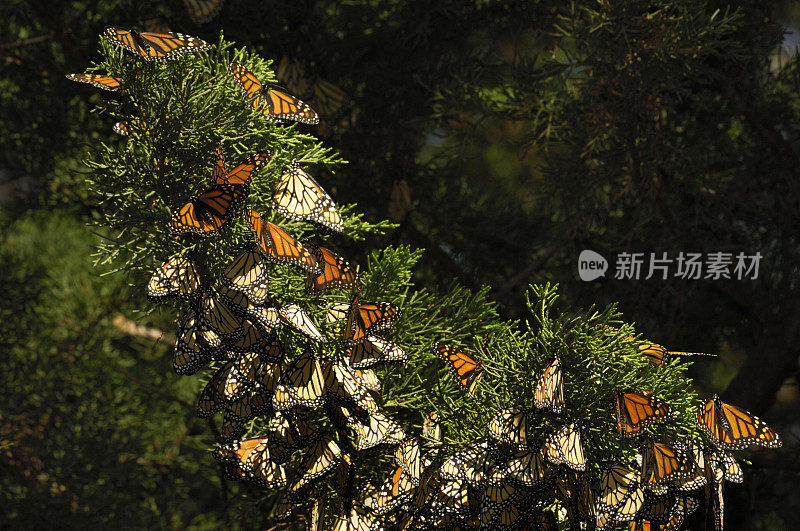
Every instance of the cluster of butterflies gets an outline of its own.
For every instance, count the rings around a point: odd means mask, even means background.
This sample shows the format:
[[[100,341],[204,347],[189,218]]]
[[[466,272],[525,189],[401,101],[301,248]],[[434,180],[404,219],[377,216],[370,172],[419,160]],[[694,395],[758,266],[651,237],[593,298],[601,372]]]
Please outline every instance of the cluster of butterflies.
[[[306,103],[282,88],[270,85],[264,86],[255,75],[242,65],[237,63],[230,63],[229,71],[235,81],[239,86],[246,101],[269,121],[282,124],[294,121],[305,124],[315,125],[319,123],[319,114]],[[138,32],[134,30],[115,27],[108,27],[102,35],[108,42],[121,47],[143,60],[153,62],[174,60],[186,54],[203,52],[211,48],[210,44],[198,38],[178,33]],[[124,80],[118,77],[98,74],[80,74],[66,74],[69,80],[90,84],[101,89],[122,94],[126,92]],[[123,135],[128,135],[133,127],[147,135],[148,126],[144,119],[138,118],[131,122],[119,122],[113,125],[114,132]],[[322,101],[343,101],[345,96],[334,85],[326,84],[322,90],[326,97]]]
[[[561,359],[551,359],[538,379],[531,405],[515,405],[499,411],[488,424],[488,436],[434,466],[441,430],[436,411],[424,416],[420,435],[408,433],[377,405],[382,385],[374,369],[385,364],[406,364],[404,348],[384,337],[394,326],[401,313],[395,304],[361,302],[358,273],[345,259],[326,248],[296,238],[252,208],[243,208],[255,175],[272,161],[272,150],[255,153],[227,170],[222,145],[218,146],[208,188],[173,211],[168,227],[176,235],[217,236],[231,224],[240,209],[255,242],[234,258],[217,279],[202,278],[191,252],[177,252],[156,269],[146,288],[152,302],[178,300],[186,305],[172,359],[175,372],[190,375],[212,365],[214,372],[198,399],[197,413],[202,419],[223,413],[215,457],[225,465],[227,477],[284,491],[276,513],[285,518],[310,505],[312,526],[317,529],[324,513],[339,512],[335,530],[477,527],[491,529],[557,529],[556,507],[564,507],[570,521],[589,520],[599,529],[676,530],[700,503],[691,495],[704,488],[714,508],[719,529],[723,520],[722,488],[724,481],[742,481],[741,467],[727,451],[754,445],[779,447],[780,437],[758,418],[713,396],[697,412],[697,425],[711,444],[690,440],[669,444],[644,435],[645,427],[672,418],[668,403],[638,389],[616,393],[616,421],[621,438],[640,437],[639,451],[631,462],[589,466],[583,447],[579,422],[567,422],[542,440],[529,433],[529,416],[536,408],[561,413],[565,407]],[[286,218],[310,222],[337,233],[345,229],[340,212],[326,191],[294,160],[284,168],[273,194],[273,207]],[[269,288],[269,264],[297,267],[305,273],[305,290],[314,295],[333,289],[351,290],[352,300],[327,307],[324,318],[330,323],[344,322],[339,340],[330,342],[303,307],[295,303],[278,304]],[[318,114],[302,101],[274,87],[265,87],[242,64],[230,63],[229,70],[249,105],[272,123],[318,123]],[[161,61],[209,49],[209,43],[177,33],[163,34],[108,28],[102,36],[146,61]],[[438,342],[432,347],[463,391],[472,396],[485,372],[476,357],[447,342]],[[395,467],[380,486],[356,487],[353,483],[357,452],[385,446],[394,448]],[[125,85],[120,78],[90,74],[68,74],[69,79],[124,93]],[[703,353],[671,352],[658,344],[641,344],[637,351],[656,366],[671,356],[695,356]],[[257,416],[264,427],[258,436],[243,438]],[[331,487],[348,503],[327,507]],[[121,123],[114,127],[127,133],[131,125]]]

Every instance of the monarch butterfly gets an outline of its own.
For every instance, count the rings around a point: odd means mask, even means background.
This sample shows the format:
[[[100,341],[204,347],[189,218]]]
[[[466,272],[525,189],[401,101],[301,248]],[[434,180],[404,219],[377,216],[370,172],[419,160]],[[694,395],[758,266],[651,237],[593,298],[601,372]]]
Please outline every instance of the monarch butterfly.
[[[404,349],[398,345],[373,335],[368,335],[365,340],[348,349],[349,355],[349,360],[352,367],[359,369],[369,368],[383,363],[392,364],[400,364],[405,365],[408,359]]]
[[[498,485],[492,485],[490,484],[484,488],[483,497],[483,505],[492,509],[500,509],[511,503],[519,494],[519,490],[510,484]]]
[[[248,420],[253,418],[258,415],[270,410],[270,403],[268,397],[257,388],[251,388],[243,393],[240,397],[227,403],[226,407],[231,416],[240,420]]]
[[[222,343],[218,335],[210,330],[202,330],[197,324],[196,318],[188,317],[182,324],[178,333],[173,358],[173,369],[177,375],[188,375],[195,374],[210,361]]]
[[[289,451],[305,447],[316,441],[323,433],[302,418],[285,412],[278,412],[271,420],[268,428],[269,432],[268,436],[274,445],[283,447]]]
[[[266,488],[276,488],[286,484],[286,474],[284,468],[270,458],[268,438],[251,438],[218,447],[213,453],[214,457],[223,462],[232,465],[237,472],[234,476],[240,476],[236,479],[249,479]]]
[[[308,248],[275,224],[263,221],[260,214],[252,209],[246,209],[245,214],[245,219],[254,232],[256,242],[263,254],[271,261],[278,264],[289,264],[297,266],[312,274],[317,275],[321,274],[322,268]]]
[[[324,377],[326,393],[335,401],[346,404],[356,404],[362,409],[368,411],[376,411],[378,408],[377,404],[366,389],[360,382],[358,378],[344,364],[327,359],[324,359],[321,363]]]
[[[353,369],[353,373],[362,385],[368,390],[379,394],[381,389],[381,383],[376,373],[371,369]]]
[[[290,367],[284,374],[282,383],[277,386],[272,402],[275,409],[281,411],[293,408],[298,405],[303,405],[307,407],[317,407],[324,403],[325,391],[325,381],[320,362],[312,355],[310,351],[306,351],[294,360]]]
[[[113,132],[119,135],[124,136],[128,136],[129,132],[129,126],[127,122],[116,122],[112,127]]]
[[[365,416],[364,421],[359,420],[358,416],[352,415],[347,408],[340,408],[347,420],[348,424],[355,432],[356,449],[360,451],[368,449],[383,444],[394,444],[400,442],[406,436],[399,424],[382,412],[378,410],[374,411],[364,412]]]
[[[248,192],[248,187],[240,185],[215,185],[174,211],[170,221],[170,229],[177,234],[183,234],[189,232],[197,234],[204,237],[215,236],[231,222],[233,213],[245,198]]]
[[[560,360],[557,356],[546,366],[536,385],[534,393],[534,405],[538,408],[549,408],[556,413],[560,413],[564,407],[563,384],[563,379]]]
[[[534,487],[542,484],[545,480],[545,473],[544,464],[537,451],[523,450],[513,455],[507,465],[507,478],[511,481],[527,487]]]
[[[696,499],[683,497],[675,498],[668,514],[663,518],[658,521],[651,519],[643,518],[629,522],[628,531],[666,531],[679,529],[683,523],[686,517],[695,511],[699,504]]]
[[[254,74],[240,64],[233,62],[229,64],[229,71],[239,86],[245,99],[254,109],[258,110],[270,121],[281,124],[291,121],[314,125],[319,123],[319,117],[313,109],[296,97],[270,86],[264,87]]]
[[[164,33],[138,32],[115,27],[107,27],[102,35],[110,42],[127,50],[147,61],[162,61],[174,59],[186,53],[194,53],[204,51],[211,48],[210,44],[198,38],[178,33]]]
[[[98,88],[109,91],[124,93],[126,89],[121,78],[109,76],[93,74],[80,74],[66,74],[65,77],[72,81],[90,84]]]
[[[203,24],[213,19],[221,9],[224,3],[224,0],[183,0],[189,14],[193,21],[197,24]]]
[[[336,442],[329,436],[325,436],[315,443],[313,447],[307,453],[300,469],[302,473],[298,480],[291,487],[295,492],[301,489],[312,481],[322,476],[337,466],[342,454],[340,449]]]
[[[691,473],[680,479],[673,482],[674,486],[680,491],[685,492],[690,492],[706,485],[705,470],[705,456],[701,447],[690,440],[676,443],[676,447],[685,452],[691,458]]]
[[[467,513],[470,509],[468,497],[468,485],[466,481],[462,479],[453,479],[442,484],[439,491],[437,499],[438,503],[443,507],[445,513],[452,514],[462,514]]]
[[[411,480],[411,478],[404,470],[402,466],[399,466],[374,496],[370,496],[365,499],[365,505],[371,508],[374,514],[381,516],[393,510],[406,502],[410,499],[414,489],[414,484]]]
[[[619,433],[624,437],[630,437],[638,434],[647,426],[655,422],[663,422],[671,418],[671,411],[668,405],[662,400],[656,397],[631,391],[622,393],[618,390],[616,408]]]
[[[289,304],[279,309],[279,318],[286,324],[313,340],[321,342],[325,342],[326,338],[322,335],[312,320],[300,306],[296,304]]]
[[[332,199],[325,191],[310,175],[300,168],[297,160],[292,160],[289,166],[284,169],[273,196],[273,201],[277,210],[286,217],[293,219],[311,221],[336,232],[342,232],[344,228],[342,218]]]
[[[665,358],[670,356],[691,357],[697,356],[708,357],[717,357],[713,354],[694,352],[668,351],[665,347],[657,344],[643,344],[638,347],[640,354],[648,359],[652,364],[657,366],[661,364]]]
[[[222,425],[219,430],[218,442],[225,443],[230,443],[240,438],[245,433],[246,429],[243,421],[232,416],[229,412],[224,412]]]
[[[586,460],[581,441],[580,434],[580,430],[576,423],[572,423],[555,432],[546,439],[541,451],[543,457],[554,464],[565,464],[575,470],[582,472],[586,470]]]
[[[199,299],[198,310],[198,321],[201,327],[212,330],[216,333],[224,340],[232,341],[241,336],[243,332],[242,327],[243,323],[243,319],[237,317],[233,311],[214,293],[210,291],[205,291]]]
[[[350,302],[336,302],[330,304],[327,309],[325,316],[326,316],[326,322],[331,323],[346,319],[350,308]]]
[[[356,271],[351,267],[349,263],[326,248],[309,245],[310,250],[314,255],[318,263],[322,268],[322,272],[318,275],[308,275],[306,281],[306,290],[312,294],[317,294],[323,291],[334,288],[358,289],[358,279]]]
[[[228,374],[232,367],[232,363],[228,363],[222,367],[216,372],[205,386],[198,397],[197,416],[203,419],[208,418],[220,411],[225,407],[224,388]]]
[[[226,343],[226,346],[231,352],[236,353],[248,352],[257,350],[261,350],[261,346],[268,334],[267,330],[261,325],[253,320],[252,317],[246,316],[241,320],[241,335],[235,341]],[[220,292],[226,295],[234,294],[239,298],[244,298],[244,294],[223,288]],[[239,301],[232,299],[228,299],[233,303],[232,307],[236,308]]]
[[[736,483],[742,483],[744,478],[741,466],[733,456],[723,451],[719,450],[707,456],[711,467],[719,477],[728,481]]]
[[[495,464],[495,460],[490,455],[486,441],[483,441],[466,448],[454,454],[443,463],[439,470],[440,476],[446,479],[464,479],[472,485],[477,485],[485,482],[487,472],[494,468]]]
[[[704,432],[718,448],[729,450],[740,450],[752,445],[776,448],[782,446],[782,441],[779,435],[767,426],[768,425],[752,414],[736,406],[722,402],[716,394],[698,410],[696,423],[698,428]]]
[[[422,437],[435,441],[441,441],[441,417],[437,410],[434,409],[423,416]]]
[[[444,360],[452,375],[469,396],[473,396],[478,381],[483,375],[483,369],[480,363],[462,351],[451,345],[440,341],[434,344],[434,350],[437,355]]]
[[[347,319],[344,331],[344,338],[345,344],[353,345],[365,339],[368,332],[386,330],[391,328],[400,315],[400,309],[393,304],[385,302],[360,304],[360,297],[357,293],[350,305],[347,315]]]
[[[267,300],[268,281],[266,265],[260,253],[254,249],[248,249],[231,262],[224,271],[222,279],[224,285],[244,293],[249,301],[256,305],[262,305]]]
[[[302,96],[311,95],[320,115],[332,118],[347,100],[347,95],[343,90],[332,83],[316,76],[307,76],[298,61],[287,56],[283,56],[277,67],[276,76],[293,92]]]
[[[488,424],[488,432],[491,437],[502,442],[520,445],[527,445],[527,433],[528,419],[526,407],[520,405],[516,405],[498,411]]]
[[[151,277],[147,285],[146,291],[148,299],[152,302],[157,302],[172,297],[188,300],[197,296],[201,285],[201,280],[193,260],[186,254],[179,253],[171,256],[157,268]]]
[[[541,531],[556,531],[559,529],[556,517],[554,512],[550,510],[547,510],[540,513],[536,514],[533,520],[537,526]]]
[[[338,517],[332,531],[371,531],[378,522],[368,509],[358,503],[353,503],[349,515],[342,515]]]
[[[250,156],[236,166],[231,171],[226,172],[223,152],[221,144],[216,148],[216,159],[212,174],[212,185],[249,185],[251,180],[259,171],[261,167],[269,163],[274,153],[271,149]]]
[[[422,470],[421,456],[419,440],[415,437],[409,437],[400,443],[395,451],[395,461],[404,471],[410,478],[411,482],[417,487],[420,483],[420,478]]]
[[[693,468],[691,458],[685,450],[667,444],[650,441],[645,441],[642,453],[642,462],[641,479],[643,486],[657,494],[663,493],[663,485],[668,482],[684,479],[690,475]]]
[[[597,503],[597,508],[601,511],[607,511],[612,514],[611,518],[620,522],[632,520],[643,506],[645,499],[644,491],[641,486],[637,472],[618,465],[613,465],[602,470],[600,477],[601,490]]]
[[[616,335],[618,336],[624,332],[618,328],[606,325],[599,325],[605,330],[612,335]],[[620,341],[625,342],[632,341],[635,339],[634,335],[626,334],[619,337]]]

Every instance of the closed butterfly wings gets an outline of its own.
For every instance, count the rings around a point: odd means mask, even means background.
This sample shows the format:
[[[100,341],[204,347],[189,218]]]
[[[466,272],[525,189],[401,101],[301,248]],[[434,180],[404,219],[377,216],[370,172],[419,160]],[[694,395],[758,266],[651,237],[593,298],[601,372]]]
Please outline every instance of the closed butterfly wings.
[[[102,34],[108,41],[129,51],[138,57],[147,61],[164,61],[174,59],[184,54],[204,51],[210,48],[210,44],[198,38],[178,33],[164,33],[138,32],[117,27],[107,27]]]
[[[344,227],[342,218],[334,202],[327,193],[310,175],[300,168],[297,161],[293,160],[289,166],[284,169],[274,194],[273,201],[277,210],[283,215],[292,219],[311,221],[336,232],[342,232]]]
[[[301,100],[274,87],[264,87],[255,75],[241,64],[233,62],[229,66],[229,71],[239,86],[245,99],[255,110],[259,110],[267,120],[277,123],[285,123],[292,121],[313,125],[319,123],[319,117],[313,109]]]
[[[185,300],[195,298],[198,294],[201,285],[201,281],[194,262],[191,258],[184,254],[179,253],[170,257],[156,269],[147,285],[146,291],[148,299],[152,302],[158,302],[173,297]]]
[[[549,408],[557,413],[563,409],[564,403],[563,380],[560,358],[556,357],[546,366],[536,385],[534,393],[534,405],[539,408]]]

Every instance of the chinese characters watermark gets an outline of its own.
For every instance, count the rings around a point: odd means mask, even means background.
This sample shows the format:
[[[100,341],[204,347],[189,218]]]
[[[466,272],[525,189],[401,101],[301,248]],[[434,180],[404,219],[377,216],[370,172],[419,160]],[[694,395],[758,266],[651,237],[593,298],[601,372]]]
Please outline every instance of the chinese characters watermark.
[[[680,252],[674,257],[665,252],[660,253],[622,252],[617,254],[615,263],[614,278],[619,280],[662,279],[674,278],[688,280],[716,280],[723,279],[754,280],[758,278],[762,256],[759,251],[754,254],[721,252],[700,253]],[[605,275],[609,265],[608,261],[600,254],[590,250],[585,250],[580,253],[578,264],[579,277],[585,281],[591,281]]]

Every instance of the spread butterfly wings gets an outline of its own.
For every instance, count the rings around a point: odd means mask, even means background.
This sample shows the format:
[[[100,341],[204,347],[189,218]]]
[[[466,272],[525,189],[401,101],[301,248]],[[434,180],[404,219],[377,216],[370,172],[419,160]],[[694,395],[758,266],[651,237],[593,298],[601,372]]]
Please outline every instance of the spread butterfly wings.
[[[245,100],[249,102],[254,109],[259,110],[267,119],[276,123],[284,123],[292,121],[313,125],[319,123],[319,117],[313,109],[298,98],[273,87],[263,87],[261,83],[256,76],[242,65],[234,62],[229,65],[229,71],[242,90]]]
[[[322,268],[322,272],[318,275],[308,275],[306,282],[306,289],[312,294],[317,294],[328,289],[339,288],[351,289],[358,288],[358,279],[356,271],[352,268],[348,262],[324,247],[318,247],[309,245],[310,250],[314,255],[318,263]]]
[[[157,302],[171,297],[175,297],[186,300],[197,296],[201,281],[193,260],[187,256],[179,253],[170,257],[156,269],[147,285],[146,291],[148,299],[152,302]]]
[[[661,399],[651,396],[634,392],[618,392],[616,408],[619,433],[625,437],[630,437],[638,434],[648,425],[655,422],[662,422],[671,418],[671,412],[669,406]]]
[[[163,61],[176,58],[186,53],[194,53],[204,51],[210,48],[210,44],[198,38],[178,33],[165,33],[137,32],[116,27],[109,27],[104,30],[103,35],[108,41],[129,51],[147,61]]]
[[[560,360],[557,356],[545,368],[536,385],[534,395],[534,405],[539,408],[549,408],[558,414],[563,408],[564,403],[563,388],[563,379]]]
[[[551,436],[547,438],[542,449],[542,455],[549,461],[554,464],[565,464],[575,470],[582,472],[586,470],[586,460],[583,448],[581,443],[580,432],[576,424],[573,423],[552,434]]]
[[[293,160],[289,166],[285,169],[275,190],[273,201],[278,211],[289,218],[310,221],[317,223],[333,231],[342,232],[344,226],[341,216],[332,199],[310,175],[300,168],[296,160]]]
[[[472,397],[478,381],[483,376],[483,369],[480,363],[462,351],[447,343],[441,342],[434,343],[434,350],[439,357],[444,360],[448,368],[453,376],[463,389]]]
[[[66,74],[66,78],[72,81],[90,84],[98,88],[109,91],[125,92],[125,88],[122,79],[116,77],[93,74]]]
[[[752,445],[757,445],[772,448],[780,447],[782,443],[781,437],[757,417],[736,406],[722,402],[716,394],[698,410],[697,419],[697,425],[712,441],[719,448],[730,450],[740,450]]]
[[[230,171],[226,172],[221,146],[218,146],[216,153],[216,159],[213,172],[213,184],[218,185],[249,185],[251,180],[263,166],[269,163],[273,155],[273,150],[268,150],[252,155],[240,163]]]
[[[193,200],[175,210],[170,221],[170,228],[175,234],[194,233],[204,237],[217,235],[219,231],[229,224],[235,211],[247,195],[248,187],[239,185],[215,185]]]
[[[295,265],[314,275],[320,275],[321,267],[308,248],[275,224],[263,220],[260,214],[252,209],[246,209],[244,218],[253,230],[257,244],[264,255],[270,260],[279,264],[288,264]]]
[[[375,303],[360,303],[360,298],[357,294],[351,303],[344,331],[344,339],[346,343],[355,344],[365,339],[368,332],[384,330],[391,328],[396,320],[400,315],[400,309],[396,306],[390,303],[383,302]]]

